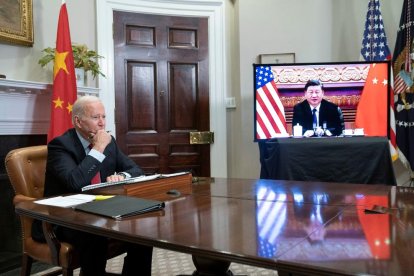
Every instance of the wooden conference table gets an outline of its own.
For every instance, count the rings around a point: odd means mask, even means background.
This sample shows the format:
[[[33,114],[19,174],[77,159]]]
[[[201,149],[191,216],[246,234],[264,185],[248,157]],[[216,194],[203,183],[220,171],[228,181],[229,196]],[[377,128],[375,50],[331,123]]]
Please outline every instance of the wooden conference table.
[[[17,213],[55,224],[120,240],[172,250],[226,263],[234,262],[277,270],[279,275],[358,275],[362,274],[383,275],[414,275],[414,188],[378,185],[266,180],[255,180],[212,178],[205,181],[193,184],[193,194],[167,199],[164,211],[158,211],[121,220],[115,220],[81,212],[68,208],[55,207],[26,202],[18,204],[16,208]],[[386,213],[367,213],[364,209],[371,209],[375,205],[386,207]]]

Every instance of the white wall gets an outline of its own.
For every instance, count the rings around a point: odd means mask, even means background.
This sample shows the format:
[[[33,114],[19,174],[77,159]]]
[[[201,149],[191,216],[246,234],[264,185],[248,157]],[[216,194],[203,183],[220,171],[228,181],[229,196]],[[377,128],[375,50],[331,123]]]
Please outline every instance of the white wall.
[[[359,57],[355,55],[355,48],[359,50],[360,48],[367,10],[368,1],[354,0],[340,1],[338,0],[333,2],[333,8],[332,13],[334,14],[333,27],[334,31],[332,45],[334,50],[333,53],[335,59],[334,61],[343,59],[348,60],[358,59]],[[389,46],[392,54],[394,49],[397,35],[397,30],[399,23],[402,10],[403,0],[381,0],[381,10],[384,22],[384,26]]]
[[[359,60],[359,55],[368,4],[368,0],[348,0],[344,1],[336,0],[238,0],[236,4],[236,11],[238,18],[237,30],[239,38],[240,65],[235,61],[233,69],[240,85],[234,85],[234,89],[231,94],[237,99],[237,109],[228,111],[228,116],[232,119],[228,120],[229,146],[229,177],[257,178],[260,173],[259,153],[257,144],[253,142],[253,79],[252,64],[258,61],[258,55],[264,54],[294,52],[296,56],[296,62],[313,62],[348,61]],[[396,30],[399,22],[403,0],[381,0],[382,12],[385,23],[385,28],[391,50],[393,51],[396,37]]]
[[[33,0],[33,7],[34,45],[31,47],[12,45],[0,43],[0,74],[4,74],[9,79],[52,83],[52,63],[46,68],[41,67],[37,63],[42,54],[41,50],[47,47],[55,47],[56,39],[57,25],[61,1],[57,0]],[[71,36],[72,43],[86,44],[90,49],[96,49],[96,31],[95,0],[66,0],[68,13]],[[88,85],[96,87],[96,83],[89,75],[88,80]]]

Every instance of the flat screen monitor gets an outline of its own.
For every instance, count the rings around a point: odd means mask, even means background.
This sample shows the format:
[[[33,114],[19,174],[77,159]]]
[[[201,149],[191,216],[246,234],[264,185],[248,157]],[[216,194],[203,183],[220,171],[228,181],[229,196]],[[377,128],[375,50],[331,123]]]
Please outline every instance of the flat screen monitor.
[[[292,137],[292,122],[294,105],[306,100],[304,90],[305,84],[310,80],[318,80],[323,84],[324,92],[324,99],[337,105],[342,112],[344,123],[344,128],[348,130],[363,129],[365,136],[389,136],[389,127],[390,75],[390,61],[380,61],[376,62],[342,62],[279,64],[253,64],[254,92],[254,141],[282,137]]]

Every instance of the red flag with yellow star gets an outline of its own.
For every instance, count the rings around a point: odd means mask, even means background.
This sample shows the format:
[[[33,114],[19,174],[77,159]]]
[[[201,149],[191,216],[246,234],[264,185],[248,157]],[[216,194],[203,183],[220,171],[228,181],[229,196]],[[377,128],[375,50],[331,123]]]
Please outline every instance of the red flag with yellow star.
[[[387,100],[388,94],[387,90],[388,78],[388,63],[376,63],[371,65],[366,80],[366,82],[363,89],[360,100],[357,107],[355,125],[356,128],[364,128],[365,135],[372,136],[387,136],[388,126],[388,107]]]
[[[68,129],[73,127],[71,118],[72,114],[72,106],[77,97],[77,92],[76,79],[74,69],[74,62],[72,50],[69,26],[66,4],[63,2],[61,6],[58,23],[55,57],[54,62],[54,70],[53,91],[51,105],[51,113],[50,126],[47,139],[48,143],[53,138],[62,134]]]

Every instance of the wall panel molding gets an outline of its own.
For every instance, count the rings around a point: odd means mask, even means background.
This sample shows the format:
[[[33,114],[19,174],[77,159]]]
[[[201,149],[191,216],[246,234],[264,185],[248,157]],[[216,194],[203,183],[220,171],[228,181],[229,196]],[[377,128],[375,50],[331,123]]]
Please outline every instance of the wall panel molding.
[[[52,90],[52,84],[26,81],[0,79],[0,135],[14,135],[37,134],[46,134],[48,130],[50,118],[50,106]],[[78,87],[78,96],[87,95],[95,95],[99,96],[99,89],[88,87]]]

